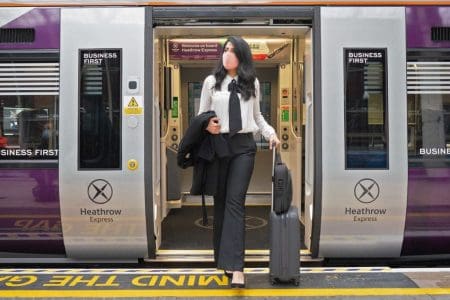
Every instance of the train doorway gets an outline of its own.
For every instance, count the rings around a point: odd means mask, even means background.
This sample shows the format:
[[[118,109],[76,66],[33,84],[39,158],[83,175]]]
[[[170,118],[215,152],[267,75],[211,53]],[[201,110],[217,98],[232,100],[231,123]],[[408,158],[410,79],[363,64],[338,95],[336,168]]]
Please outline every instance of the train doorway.
[[[216,64],[226,37],[230,35],[241,35],[251,46],[258,78],[260,82],[260,107],[266,121],[274,127],[282,143],[279,150],[283,159],[291,170],[293,179],[293,204],[298,208],[302,223],[302,234],[312,226],[305,218],[304,168],[305,164],[305,131],[307,127],[307,114],[306,91],[312,90],[311,37],[311,28],[307,26],[285,27],[260,27],[256,26],[238,27],[217,26],[199,27],[177,26],[179,27],[161,26],[153,29],[153,127],[155,128],[153,137],[154,179],[153,191],[154,227],[156,239],[156,256],[162,259],[180,258],[205,261],[213,259],[212,242],[212,225],[204,227],[201,223],[201,196],[193,196],[189,194],[192,177],[192,169],[180,169],[175,162],[179,144],[190,121],[198,112],[200,97],[203,81],[213,70]],[[255,163],[255,167],[246,200],[246,260],[259,260],[267,257],[269,244],[268,223],[271,200],[271,163],[272,157],[268,147],[268,142],[259,134],[255,134],[258,150]],[[207,197],[209,225],[213,219],[212,197]],[[303,243],[305,250],[308,243]]]

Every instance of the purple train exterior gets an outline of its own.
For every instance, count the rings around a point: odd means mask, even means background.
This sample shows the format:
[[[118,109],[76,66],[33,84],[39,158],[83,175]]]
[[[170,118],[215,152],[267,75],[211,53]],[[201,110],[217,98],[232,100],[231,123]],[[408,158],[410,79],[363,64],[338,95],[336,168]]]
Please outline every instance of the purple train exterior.
[[[3,161],[7,163],[0,167],[0,240],[0,252],[39,253],[64,254],[65,253],[61,225],[58,185],[58,165],[56,161],[43,168],[36,166],[32,168],[15,167],[14,164]],[[2,25],[1,29],[16,28],[35,28],[35,40],[31,43],[0,43],[0,51],[7,53],[11,51],[59,51],[60,45],[60,8],[34,8]]]
[[[56,156],[55,159],[42,162],[42,166],[38,163],[33,163],[30,168],[26,163],[2,158],[0,167],[0,253],[25,253],[65,255],[64,239],[61,224],[58,183],[58,160]],[[404,231],[404,238],[401,256],[416,255],[450,254],[450,165],[432,169],[425,164],[415,164],[411,159],[408,169],[408,189],[406,221]],[[49,52],[58,54],[60,47],[60,8],[34,8],[2,25],[1,29],[16,28],[34,28],[34,41],[30,43],[0,43],[0,52],[4,55],[15,52],[25,53],[30,52]],[[430,7],[406,7],[406,29],[407,53],[439,48],[450,53],[450,41],[437,42],[430,40],[429,27],[450,27],[450,7]],[[0,150],[2,145],[0,139]]]
[[[450,222],[448,217],[450,213],[450,164],[436,169],[427,168],[425,164],[421,166],[415,166],[410,160],[408,171],[408,198],[404,240],[402,254],[406,255],[450,253]],[[436,49],[449,50],[450,41],[438,42],[432,41],[429,32],[431,27],[446,27],[450,26],[448,15],[450,11],[450,7],[412,7],[406,9],[407,31],[407,48],[415,50],[420,49]]]

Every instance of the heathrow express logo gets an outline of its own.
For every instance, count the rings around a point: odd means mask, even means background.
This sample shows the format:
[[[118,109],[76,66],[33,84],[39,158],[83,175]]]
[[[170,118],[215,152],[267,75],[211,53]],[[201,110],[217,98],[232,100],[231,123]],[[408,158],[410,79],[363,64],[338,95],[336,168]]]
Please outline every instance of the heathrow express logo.
[[[96,179],[91,182],[88,187],[88,196],[91,201],[97,204],[104,204],[111,200],[113,194],[113,190],[111,184],[105,180],[103,179]]]
[[[374,201],[378,198],[379,194],[380,191],[379,186],[375,180],[369,178],[365,178],[358,181],[358,182],[355,186],[354,191],[354,195],[357,200],[363,203],[370,203]]]

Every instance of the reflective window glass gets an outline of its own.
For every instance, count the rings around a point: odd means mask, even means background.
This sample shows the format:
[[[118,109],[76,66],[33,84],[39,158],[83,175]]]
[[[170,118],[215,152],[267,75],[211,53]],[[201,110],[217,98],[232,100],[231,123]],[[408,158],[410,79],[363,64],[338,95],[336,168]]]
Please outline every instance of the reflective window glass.
[[[388,138],[387,115],[386,60],[386,49],[360,49],[345,49],[345,126],[346,154],[346,169],[384,169],[388,168]]]
[[[408,51],[407,74],[407,103],[408,115],[407,119],[408,129],[408,146],[409,166],[414,167],[437,168],[446,168],[450,167],[450,112],[449,67],[450,69],[449,53],[444,51],[422,51]]]
[[[260,81],[260,110],[262,115],[268,124],[272,124],[271,115],[271,95],[272,91],[271,82],[267,81]],[[269,143],[262,135],[260,131],[259,131],[254,134],[254,137],[258,150],[269,149]]]
[[[11,53],[7,55],[0,55],[0,160],[54,160],[58,158],[58,122],[59,100],[59,55],[55,53],[21,53],[15,54]]]
[[[199,110],[200,104],[201,91],[202,87],[202,82],[188,82],[188,121],[190,125],[191,120],[196,116]]]
[[[408,97],[408,144],[409,164],[412,166],[441,167],[450,167],[450,95],[446,94],[410,94]]]
[[[80,96],[79,109],[79,167],[81,170],[86,169],[120,169],[121,165],[121,56],[121,50],[117,49],[85,49],[80,51],[80,77],[79,92]]]

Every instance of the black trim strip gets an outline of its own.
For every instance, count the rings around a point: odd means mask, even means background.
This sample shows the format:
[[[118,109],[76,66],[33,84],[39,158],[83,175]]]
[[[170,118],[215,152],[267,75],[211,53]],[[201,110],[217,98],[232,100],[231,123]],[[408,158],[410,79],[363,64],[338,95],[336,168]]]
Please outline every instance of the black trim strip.
[[[158,19],[177,19],[196,18],[213,20],[216,22],[220,22],[221,18],[224,19],[228,18],[228,21],[232,20],[239,21],[235,18],[251,17],[252,19],[263,18],[299,18],[312,19],[314,15],[314,8],[310,7],[294,7],[282,6],[278,7],[266,6],[255,7],[241,6],[229,6],[207,7],[157,7],[153,8],[153,15],[154,21],[158,21]]]
[[[446,62],[450,61],[450,57],[449,54],[450,52],[448,48],[439,48],[435,49],[425,48],[410,48],[408,49],[407,50],[407,62],[414,61],[420,61],[424,59],[428,61],[441,61]]]
[[[48,162],[44,161],[17,161],[11,160],[11,162],[3,161],[0,164],[0,170],[3,169],[13,169],[17,170],[22,169],[58,169],[59,165],[58,161],[56,161],[52,160]]]
[[[316,7],[314,11],[313,26],[313,94],[314,136],[314,165],[313,202],[313,214],[311,240],[311,253],[314,258],[319,256],[319,244],[321,229],[322,197],[322,114],[321,71],[321,41],[320,12],[320,8]]]
[[[15,61],[23,61],[44,62],[56,62],[60,63],[60,53],[59,49],[45,50],[36,50],[0,50],[0,59],[4,60],[8,60],[12,59]]]
[[[153,12],[152,7],[145,7],[145,37],[144,46],[145,52],[144,64],[145,68],[144,73],[144,95],[145,107],[147,107],[144,111],[144,171],[145,193],[145,204],[146,216],[147,234],[148,256],[150,258],[156,258],[156,238],[154,234],[153,190],[152,163],[153,149],[152,145],[153,137],[153,64]]]

